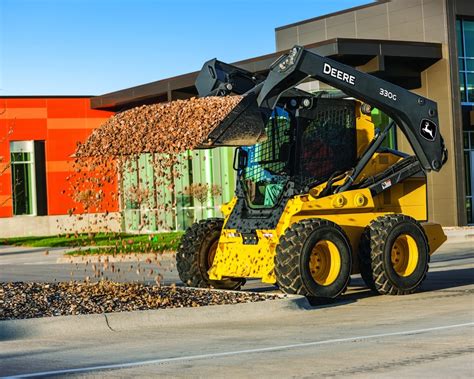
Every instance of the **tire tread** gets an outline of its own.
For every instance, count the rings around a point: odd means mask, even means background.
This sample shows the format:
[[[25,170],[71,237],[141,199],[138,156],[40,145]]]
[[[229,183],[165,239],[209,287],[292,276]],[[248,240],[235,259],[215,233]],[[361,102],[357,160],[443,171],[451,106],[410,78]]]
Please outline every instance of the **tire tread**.
[[[401,214],[389,214],[377,218],[370,223],[365,229],[361,237],[359,248],[359,263],[361,276],[368,287],[373,291],[379,294],[398,295],[404,295],[413,293],[417,290],[426,276],[428,269],[428,264],[424,270],[423,278],[417,286],[409,290],[405,290],[397,287],[390,281],[384,268],[384,253],[385,243],[391,230],[399,223],[406,222],[413,224],[413,226],[421,230],[429,251],[429,247],[427,239],[423,229],[416,220],[409,216]],[[429,264],[429,254],[428,256],[428,262]]]

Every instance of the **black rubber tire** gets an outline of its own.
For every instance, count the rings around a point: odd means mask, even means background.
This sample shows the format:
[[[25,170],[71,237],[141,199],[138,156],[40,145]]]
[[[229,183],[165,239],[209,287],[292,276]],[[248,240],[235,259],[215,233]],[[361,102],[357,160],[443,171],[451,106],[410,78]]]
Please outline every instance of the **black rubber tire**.
[[[417,290],[425,278],[429,267],[429,244],[423,228],[416,220],[411,217],[400,214],[392,214],[378,217],[367,226],[361,237],[359,248],[359,265],[362,278],[368,287],[378,294],[399,295],[411,294]],[[395,241],[402,234],[408,234],[415,240],[418,250],[418,261],[413,273],[406,277],[398,275],[393,266],[391,260],[391,253],[392,247]]]
[[[349,282],[352,265],[351,247],[345,232],[337,225],[330,221],[322,219],[308,219],[291,225],[280,239],[276,249],[275,264],[275,272],[278,284],[281,290],[288,294],[298,294],[310,297],[327,298],[334,298],[345,291]],[[335,244],[339,251],[341,262],[341,270],[333,283],[327,286],[319,284],[312,277],[309,266],[309,260],[314,247],[320,240],[329,240]]]
[[[210,267],[208,261],[208,255],[211,247],[219,238],[223,225],[223,220],[218,218],[210,218],[212,219],[203,220],[193,224],[186,231],[181,240],[176,256],[178,274],[183,283],[187,286],[193,287],[222,289],[239,290],[245,282],[245,279],[240,279],[210,280],[207,272]]]

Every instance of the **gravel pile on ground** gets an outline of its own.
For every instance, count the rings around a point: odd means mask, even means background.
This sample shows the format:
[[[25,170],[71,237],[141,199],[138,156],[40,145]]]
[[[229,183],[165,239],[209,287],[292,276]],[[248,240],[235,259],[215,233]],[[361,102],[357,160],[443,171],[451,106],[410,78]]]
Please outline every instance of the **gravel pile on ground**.
[[[227,96],[225,97],[214,97],[194,98],[138,107],[116,114],[108,120],[100,127],[93,132],[84,145],[79,146],[76,152],[76,156],[118,156],[140,154],[146,152],[174,154],[188,150],[191,150],[206,140],[208,135],[229,113],[241,100],[241,96]]]
[[[278,298],[278,295],[269,295],[241,292],[229,292],[200,289],[194,289],[171,286],[167,287],[134,283],[118,283],[107,281],[102,281],[94,283],[66,282],[50,284],[44,283],[0,283],[0,320],[13,319],[20,319],[55,316],[118,312],[169,308],[196,307],[211,305],[244,303],[261,301]]]

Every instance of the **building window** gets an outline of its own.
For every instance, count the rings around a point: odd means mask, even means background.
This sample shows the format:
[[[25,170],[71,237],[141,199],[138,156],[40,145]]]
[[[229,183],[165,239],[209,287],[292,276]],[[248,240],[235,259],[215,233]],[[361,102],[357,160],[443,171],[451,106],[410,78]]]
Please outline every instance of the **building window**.
[[[19,141],[10,143],[11,160],[12,180],[13,210],[13,215],[36,215],[36,182],[34,166],[34,146],[33,141]]]
[[[13,215],[47,215],[46,188],[45,157],[44,141],[15,141],[10,143],[10,152],[12,179]]]
[[[465,181],[466,199],[466,203],[467,223],[471,225],[474,224],[474,208],[473,210],[474,202],[474,174],[473,176],[474,168],[474,131],[464,131],[464,153],[465,175],[466,173]]]
[[[457,39],[457,43],[459,59],[459,74],[461,97],[461,103],[467,103],[474,104],[474,20],[460,19],[456,20]]]
[[[474,199],[473,195],[474,189],[474,126],[472,113],[474,109],[474,19],[459,18],[456,22],[457,40],[460,88],[462,109],[462,124],[464,139],[463,143],[465,176],[465,189],[466,193],[465,204],[467,219],[467,223],[471,225],[474,224]]]

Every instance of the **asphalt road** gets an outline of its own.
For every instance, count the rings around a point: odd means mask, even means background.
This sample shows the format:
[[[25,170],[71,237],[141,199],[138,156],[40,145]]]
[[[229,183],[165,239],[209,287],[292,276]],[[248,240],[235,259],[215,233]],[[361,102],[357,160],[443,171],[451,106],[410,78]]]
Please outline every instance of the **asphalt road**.
[[[474,240],[470,238],[457,238],[444,245],[438,254],[434,255],[426,281],[419,293],[402,297],[374,296],[364,288],[361,279],[354,277],[349,291],[336,302],[263,319],[250,316],[243,321],[230,323],[223,320],[211,324],[175,329],[154,328],[132,332],[111,332],[104,335],[87,335],[72,339],[15,340],[0,342],[0,376],[42,373],[50,377],[55,371],[59,376],[98,377],[150,377],[159,375],[174,377],[365,377],[474,377]],[[70,272],[62,272],[51,252],[47,257],[42,252],[36,263],[11,261],[0,250],[0,278],[46,280],[68,278]],[[16,255],[25,258],[32,253],[25,252]],[[172,271],[164,280],[173,280]]]

